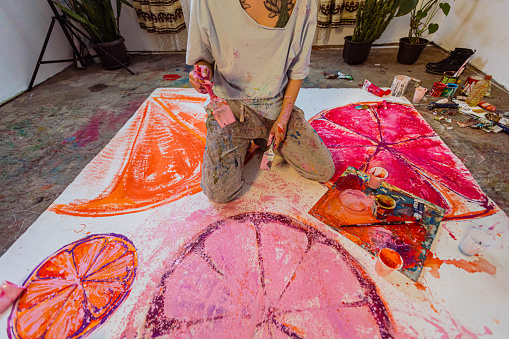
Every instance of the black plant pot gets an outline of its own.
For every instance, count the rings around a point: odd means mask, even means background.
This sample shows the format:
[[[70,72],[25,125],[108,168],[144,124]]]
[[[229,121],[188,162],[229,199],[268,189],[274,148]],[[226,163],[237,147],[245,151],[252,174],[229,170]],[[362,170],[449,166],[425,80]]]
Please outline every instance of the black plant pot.
[[[345,36],[345,42],[342,56],[346,63],[350,65],[356,65],[364,63],[367,59],[369,55],[371,47],[374,42],[351,42],[352,36]]]
[[[428,42],[428,40],[422,38],[418,40],[421,41],[417,44],[411,44],[408,37],[404,37],[406,38],[401,38],[399,44],[399,48],[397,56],[397,61],[400,63],[409,65],[413,64],[417,61]]]
[[[107,69],[117,69],[123,66],[118,62],[124,63],[122,64],[127,65],[130,63],[130,57],[128,56],[124,41],[126,39],[122,38],[111,42],[103,43],[96,43],[102,48],[94,47],[94,49],[96,52],[102,63],[102,66]],[[104,53],[107,52],[108,54]],[[114,60],[117,59],[118,61]]]

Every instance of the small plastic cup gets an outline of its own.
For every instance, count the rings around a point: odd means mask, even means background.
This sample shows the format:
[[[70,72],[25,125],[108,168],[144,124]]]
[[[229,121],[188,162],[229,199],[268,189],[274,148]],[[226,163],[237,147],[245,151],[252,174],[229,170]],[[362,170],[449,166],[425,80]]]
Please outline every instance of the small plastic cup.
[[[388,171],[385,169],[381,167],[374,167],[370,169],[368,173],[369,173],[370,178],[367,184],[367,186],[373,189],[378,189],[388,176]]]
[[[375,270],[377,274],[383,277],[391,273],[395,270],[401,269],[403,265],[403,259],[399,253],[391,249],[387,248],[384,248],[379,251],[376,264],[375,265]]]
[[[0,286],[0,314],[7,309],[18,297],[25,289],[25,287],[16,285],[16,284],[6,281],[4,281]]]
[[[444,89],[445,89],[446,85],[446,84],[438,82],[435,82],[430,92],[431,96],[435,97],[439,97]]]
[[[415,90],[414,96],[412,102],[417,103],[419,103],[422,99],[427,91],[427,89],[423,87],[417,87]]]
[[[465,255],[470,256],[474,255],[483,250],[492,247],[494,243],[494,240],[492,236],[481,230],[477,229],[471,229],[460,243],[459,248],[460,252]]]

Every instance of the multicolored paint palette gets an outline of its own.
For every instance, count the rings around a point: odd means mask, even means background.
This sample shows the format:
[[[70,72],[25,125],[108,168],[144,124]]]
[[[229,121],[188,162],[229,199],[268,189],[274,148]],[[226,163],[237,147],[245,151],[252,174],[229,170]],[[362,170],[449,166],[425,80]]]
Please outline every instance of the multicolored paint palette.
[[[377,189],[371,189],[366,185],[370,176],[350,166],[337,180],[334,184],[309,212],[313,216],[332,227],[374,255],[384,248],[389,248],[398,252],[402,257],[404,262],[401,272],[411,279],[417,282],[423,267],[429,250],[437,232],[445,211],[444,209],[419,198],[392,185],[384,183]],[[380,221],[373,216],[371,208],[372,203],[377,195],[389,196],[396,201],[396,207],[391,211],[386,220]],[[422,218],[416,221],[414,203],[422,208]]]

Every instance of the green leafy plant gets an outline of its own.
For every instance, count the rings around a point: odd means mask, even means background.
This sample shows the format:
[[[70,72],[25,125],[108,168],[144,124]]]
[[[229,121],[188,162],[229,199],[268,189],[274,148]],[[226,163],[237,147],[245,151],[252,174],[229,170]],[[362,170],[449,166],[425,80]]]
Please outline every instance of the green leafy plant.
[[[436,14],[441,11],[446,17],[449,13],[451,8],[450,4],[441,0],[395,0],[399,9],[397,15],[400,16],[410,13],[410,24],[409,35],[408,37],[411,44],[419,44],[421,39],[424,34],[434,34],[439,28],[439,24],[432,21]]]
[[[61,0],[65,5],[57,1],[53,1],[67,16],[80,23],[90,36],[92,40],[97,43],[102,43],[114,41],[121,38],[119,27],[119,18],[121,13],[122,5],[124,4],[130,7],[134,7],[126,0],[116,0],[116,17],[112,5],[111,0]]]
[[[413,8],[405,9],[409,2],[414,2],[414,0],[366,0],[360,3],[359,8],[356,14],[356,24],[352,38],[352,42],[372,42],[379,39],[393,18],[402,16],[408,14]],[[416,1],[414,7],[418,4]]]

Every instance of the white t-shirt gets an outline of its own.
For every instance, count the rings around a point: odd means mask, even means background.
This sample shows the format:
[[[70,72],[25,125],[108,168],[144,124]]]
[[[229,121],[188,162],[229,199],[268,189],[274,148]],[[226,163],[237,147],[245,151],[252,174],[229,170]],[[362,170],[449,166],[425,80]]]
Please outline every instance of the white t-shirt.
[[[214,82],[213,91],[217,96],[228,99],[259,103],[263,106],[271,106],[274,101],[280,102],[289,79],[304,79],[309,73],[310,54],[316,26],[317,9],[316,0],[297,0],[289,20],[284,28],[272,28],[260,25],[243,9],[239,0],[192,0],[188,36],[186,63],[192,65],[201,60],[214,64]]]

